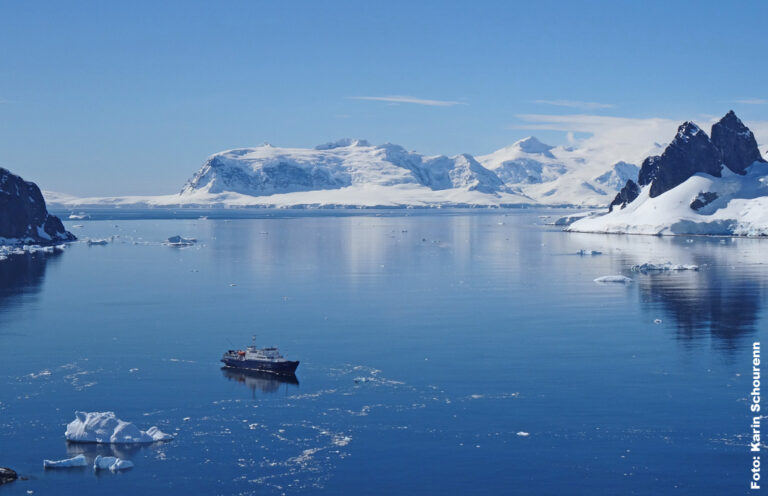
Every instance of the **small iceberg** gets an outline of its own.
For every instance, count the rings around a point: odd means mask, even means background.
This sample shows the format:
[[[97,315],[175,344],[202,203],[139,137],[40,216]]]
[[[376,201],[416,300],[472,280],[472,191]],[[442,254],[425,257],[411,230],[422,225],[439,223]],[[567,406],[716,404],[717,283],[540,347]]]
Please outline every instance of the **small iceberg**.
[[[646,273],[660,271],[681,271],[685,270],[698,271],[700,267],[696,265],[676,264],[672,264],[671,262],[661,263],[662,264],[647,263],[632,265],[631,270],[634,272]]]
[[[620,283],[627,284],[633,281],[631,278],[625,276],[619,275],[607,275],[609,276],[604,276],[594,279],[594,282],[601,284],[606,283]]]
[[[77,411],[75,420],[69,423],[65,432],[65,437],[69,442],[119,444],[145,444],[162,441],[169,441],[173,439],[172,435],[164,433],[154,426],[146,431],[142,431],[132,423],[118,419],[113,412],[87,412]]]
[[[83,467],[87,466],[87,461],[84,455],[80,454],[72,458],[60,460],[44,460],[43,463],[44,468],[66,468]]]
[[[584,256],[587,255],[601,255],[602,253],[601,251],[591,250],[587,250],[581,249],[575,254]]]
[[[88,246],[101,245],[106,245],[110,242],[109,241],[108,239],[89,239],[85,242],[87,242]]]
[[[194,238],[184,238],[179,235],[175,235],[177,236],[172,236],[167,239],[163,244],[170,246],[182,247],[183,246],[190,246],[196,243],[198,241]]]
[[[132,468],[134,465],[131,461],[111,456],[104,456],[98,455],[94,460],[94,471],[103,470],[109,470],[113,472]]]
[[[69,219],[74,220],[81,220],[88,219],[89,215],[83,212],[81,212],[77,214],[73,213],[69,215]]]

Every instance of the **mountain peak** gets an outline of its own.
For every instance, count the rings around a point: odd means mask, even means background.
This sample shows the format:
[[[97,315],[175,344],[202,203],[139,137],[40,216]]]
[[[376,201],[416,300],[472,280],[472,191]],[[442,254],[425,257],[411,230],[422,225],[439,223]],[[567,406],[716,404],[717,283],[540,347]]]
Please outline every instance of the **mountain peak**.
[[[540,154],[548,157],[553,158],[552,154],[549,151],[555,147],[543,143],[533,136],[529,136],[513,143],[512,147],[516,148],[525,153],[532,154]]]
[[[729,169],[738,174],[745,174],[746,168],[756,162],[765,162],[760,153],[754,135],[743,123],[731,109],[723,118],[712,126],[711,139],[714,145],[722,152],[723,162]]]

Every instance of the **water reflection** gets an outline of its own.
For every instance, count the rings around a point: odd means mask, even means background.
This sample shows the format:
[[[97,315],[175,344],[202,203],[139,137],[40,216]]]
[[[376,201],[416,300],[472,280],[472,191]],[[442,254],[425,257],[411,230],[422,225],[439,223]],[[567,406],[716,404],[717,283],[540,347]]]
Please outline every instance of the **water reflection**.
[[[66,446],[67,456],[71,458],[83,454],[87,459],[90,466],[97,455],[106,456],[112,456],[124,459],[130,459],[138,452],[143,449],[162,444],[163,443],[141,444],[116,444],[94,443],[76,443],[67,441]]]
[[[651,310],[661,309],[666,317],[674,321],[677,332],[677,338],[683,340],[695,340],[705,336],[710,336],[718,340],[718,347],[732,350],[737,348],[742,340],[756,331],[759,314],[764,296],[762,283],[755,275],[729,266],[715,265],[704,265],[702,260],[697,260],[703,267],[699,272],[653,274],[637,278],[642,303]]]
[[[7,302],[18,298],[24,294],[35,294],[39,292],[44,278],[48,262],[57,258],[62,254],[57,252],[52,254],[42,253],[9,256],[8,259],[0,261],[0,310],[8,304]]]
[[[287,391],[288,385],[298,388],[299,382],[295,374],[287,375],[278,375],[266,372],[233,369],[224,367],[221,369],[223,374],[228,380],[237,382],[243,384],[251,390],[254,397],[257,390],[263,393],[276,393],[285,383]]]

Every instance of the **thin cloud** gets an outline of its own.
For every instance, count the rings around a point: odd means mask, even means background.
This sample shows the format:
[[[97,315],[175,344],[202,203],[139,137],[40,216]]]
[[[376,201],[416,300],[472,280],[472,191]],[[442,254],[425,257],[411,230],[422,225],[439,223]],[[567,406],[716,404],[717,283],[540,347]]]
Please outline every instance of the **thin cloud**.
[[[392,103],[406,103],[430,106],[441,106],[443,107],[459,105],[463,103],[456,101],[451,101],[419,98],[410,96],[402,96],[395,95],[391,96],[355,96],[345,97],[348,99],[374,101],[378,101]]]
[[[587,110],[614,108],[617,107],[613,104],[609,104],[596,102],[592,102],[568,100],[533,100],[533,103],[572,108],[577,108]]]
[[[764,99],[754,98],[743,98],[745,99],[741,99],[735,100],[735,103],[750,105],[763,105],[768,104],[768,100]]]

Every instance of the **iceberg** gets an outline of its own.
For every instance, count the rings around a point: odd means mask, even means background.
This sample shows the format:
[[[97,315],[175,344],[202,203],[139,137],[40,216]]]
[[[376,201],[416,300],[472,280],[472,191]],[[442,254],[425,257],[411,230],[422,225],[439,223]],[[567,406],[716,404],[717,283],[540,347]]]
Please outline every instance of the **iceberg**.
[[[118,419],[113,412],[87,412],[77,411],[75,420],[69,423],[65,432],[65,437],[69,442],[90,443],[121,444],[146,444],[155,442],[172,440],[173,436],[160,431],[157,427],[152,427],[146,431],[142,431],[132,423]]]
[[[632,282],[632,279],[628,277],[620,275],[607,275],[609,276],[604,276],[594,279],[594,282],[602,284],[603,283],[620,283],[627,284]]]
[[[110,242],[109,241],[108,239],[88,239],[87,242],[88,246],[99,245],[106,245]]]
[[[113,472],[132,468],[134,465],[131,461],[111,456],[104,456],[98,455],[94,460],[94,471],[103,470],[109,470]]]
[[[60,460],[44,460],[43,463],[44,468],[64,468],[83,467],[87,466],[87,461],[84,455],[81,454],[74,457],[66,459]]]
[[[175,235],[177,236],[172,236],[168,238],[164,244],[170,246],[190,246],[196,243],[198,241],[194,238],[184,238],[179,235]]]

